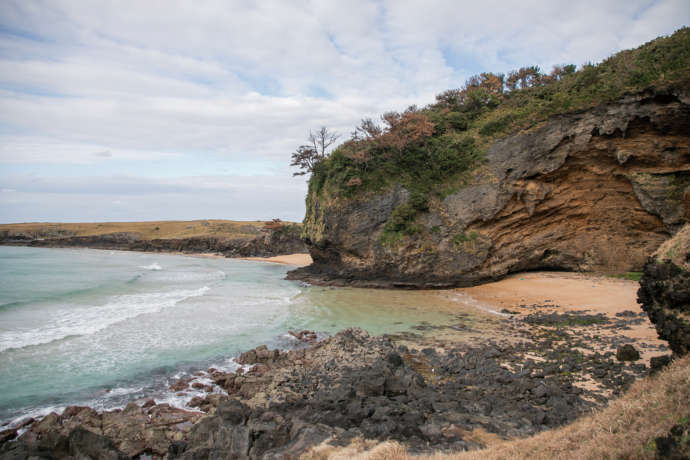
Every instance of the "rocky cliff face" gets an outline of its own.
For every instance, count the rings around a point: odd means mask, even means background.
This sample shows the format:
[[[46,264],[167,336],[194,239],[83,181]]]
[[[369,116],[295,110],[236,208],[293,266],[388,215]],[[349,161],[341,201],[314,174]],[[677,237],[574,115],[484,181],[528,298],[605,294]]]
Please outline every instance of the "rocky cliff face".
[[[626,97],[616,103],[553,118],[535,128],[499,140],[488,148],[485,162],[464,185],[441,200],[430,203],[429,211],[415,218],[421,232],[388,243],[383,237],[384,227],[394,209],[408,200],[409,191],[399,186],[373,196],[352,199],[324,194],[310,197],[304,232],[315,265],[294,272],[289,276],[319,282],[382,286],[434,287],[471,284],[499,278],[511,272],[538,269],[620,272],[641,269],[648,255],[690,219],[690,95],[685,91],[649,92]]]

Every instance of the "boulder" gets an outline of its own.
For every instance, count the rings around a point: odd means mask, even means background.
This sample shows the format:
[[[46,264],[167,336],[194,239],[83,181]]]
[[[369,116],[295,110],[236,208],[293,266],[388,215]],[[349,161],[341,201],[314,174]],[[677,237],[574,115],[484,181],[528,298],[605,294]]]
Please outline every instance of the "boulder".
[[[640,359],[640,355],[637,349],[633,346],[629,344],[626,344],[619,347],[616,352],[616,357],[618,361],[635,361]]]

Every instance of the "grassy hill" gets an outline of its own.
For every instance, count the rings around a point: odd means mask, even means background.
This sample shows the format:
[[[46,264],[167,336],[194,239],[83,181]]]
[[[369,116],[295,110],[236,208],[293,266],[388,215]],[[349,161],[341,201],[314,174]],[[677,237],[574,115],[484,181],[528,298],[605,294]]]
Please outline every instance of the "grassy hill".
[[[36,238],[48,238],[78,236],[90,236],[114,233],[136,233],[143,239],[174,238],[184,238],[204,236],[220,236],[230,238],[253,237],[265,226],[265,221],[197,220],[193,221],[166,221],[132,222],[73,223],[32,223],[0,224],[0,232],[6,232],[10,235],[22,234]]]

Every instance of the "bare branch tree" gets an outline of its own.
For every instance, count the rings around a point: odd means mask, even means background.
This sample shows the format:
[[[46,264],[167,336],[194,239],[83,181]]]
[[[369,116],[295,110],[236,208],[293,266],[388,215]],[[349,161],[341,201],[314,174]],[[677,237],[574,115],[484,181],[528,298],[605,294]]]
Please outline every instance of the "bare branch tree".
[[[339,138],[339,134],[334,132],[330,132],[324,125],[315,133],[310,131],[308,139],[314,148],[319,154],[321,158],[326,158],[326,150]]]
[[[308,138],[309,144],[299,146],[296,151],[292,153],[290,166],[298,167],[301,170],[293,173],[293,176],[304,175],[312,172],[317,163],[328,156],[328,148],[336,142],[339,137],[339,134],[328,130],[324,125],[318,131],[314,132],[310,130]]]

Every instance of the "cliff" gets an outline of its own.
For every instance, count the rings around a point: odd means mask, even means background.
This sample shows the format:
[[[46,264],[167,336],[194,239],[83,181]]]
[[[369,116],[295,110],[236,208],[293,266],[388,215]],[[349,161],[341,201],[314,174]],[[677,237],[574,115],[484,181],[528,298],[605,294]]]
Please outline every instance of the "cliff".
[[[544,121],[528,122],[511,134],[496,136],[491,117],[507,103],[512,111],[521,96],[518,90],[496,109],[487,108],[477,116],[475,125],[483,122],[473,140],[457,148],[475,147],[471,161],[459,155],[454,162],[465,161],[459,175],[429,176],[424,170],[432,167],[437,154],[436,132],[427,140],[399,153],[384,150],[379,163],[356,162],[357,156],[341,148],[324,164],[325,173],[317,169],[311,180],[303,233],[315,264],[291,273],[289,277],[323,283],[424,288],[473,284],[496,279],[512,272],[541,269],[588,271],[610,273],[641,270],[649,254],[690,220],[690,98],[687,78],[664,84],[656,84],[583,109],[564,113],[546,114],[537,107],[527,118]],[[419,151],[432,153],[407,169],[401,167],[380,187],[362,187],[376,171],[386,170],[393,160],[401,164]],[[552,94],[577,94],[579,72],[570,78],[576,83],[558,83]],[[430,120],[450,112],[438,104],[418,112]],[[530,88],[529,104],[549,89]],[[672,38],[687,43],[689,35],[687,28]],[[357,170],[358,177],[342,184],[349,170]],[[641,53],[661,43],[653,42],[635,51]],[[688,56],[681,57],[687,73]],[[472,124],[464,132],[472,136]]]

